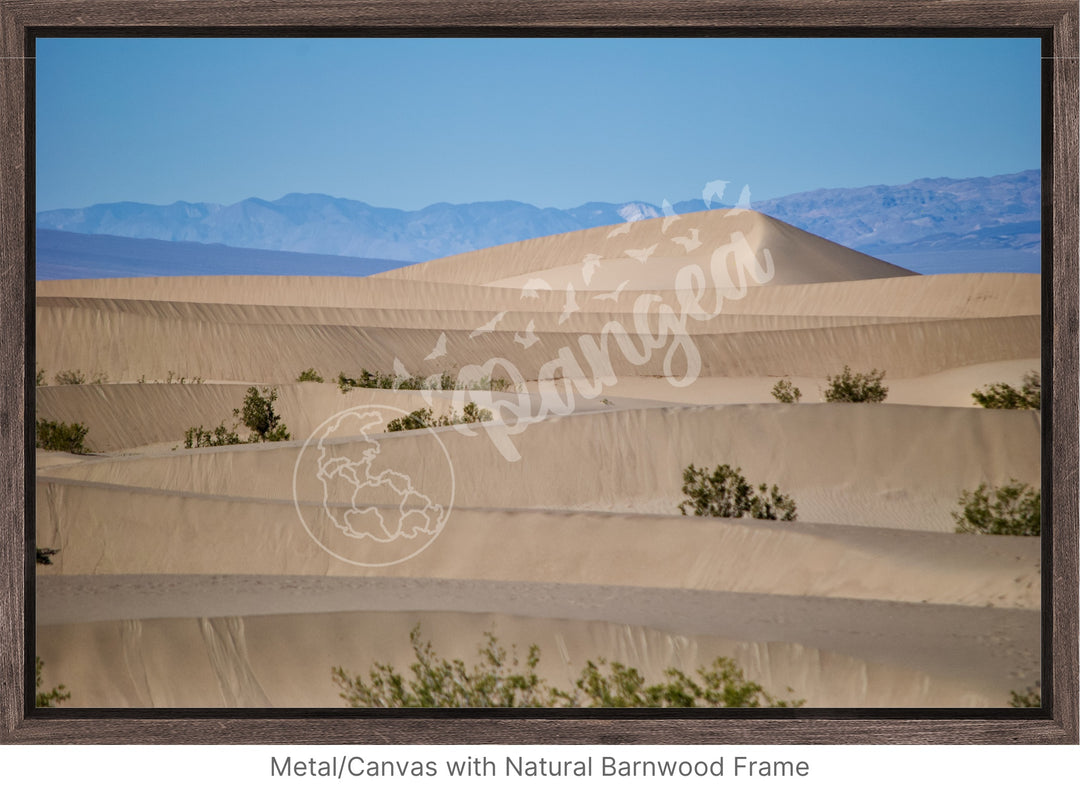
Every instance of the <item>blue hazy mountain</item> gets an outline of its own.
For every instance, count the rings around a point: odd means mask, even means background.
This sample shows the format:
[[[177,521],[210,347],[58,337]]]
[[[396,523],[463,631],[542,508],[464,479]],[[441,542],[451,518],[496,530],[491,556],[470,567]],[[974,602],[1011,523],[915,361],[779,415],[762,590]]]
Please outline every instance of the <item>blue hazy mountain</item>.
[[[756,209],[816,234],[878,258],[922,272],[969,271],[1039,271],[1041,256],[1041,171],[1032,170],[1010,175],[962,180],[945,179],[924,179],[900,186],[873,186],[855,189],[827,189],[788,196],[752,205]]]
[[[457,204],[440,203],[415,211],[375,207],[363,202],[314,194],[289,194],[275,201],[252,198],[230,205],[179,202],[164,206],[125,202],[37,213],[38,229],[141,239],[225,245],[229,247],[415,262],[531,238],[664,215],[660,206],[638,201],[619,203],[593,202],[570,209],[541,208],[514,200]],[[815,190],[760,202],[750,200],[752,208],[843,245],[919,271],[1038,271],[1041,242],[1039,169],[1014,174],[966,179],[922,179],[905,185]],[[706,210],[704,199],[674,202],[676,214]],[[740,191],[737,186],[729,185],[724,204],[734,204]]]
[[[36,233],[36,278],[41,280],[60,279],[199,275],[307,275],[364,276],[404,266],[405,262],[381,259],[371,259],[230,247],[218,244],[203,244],[46,230],[39,228]]]

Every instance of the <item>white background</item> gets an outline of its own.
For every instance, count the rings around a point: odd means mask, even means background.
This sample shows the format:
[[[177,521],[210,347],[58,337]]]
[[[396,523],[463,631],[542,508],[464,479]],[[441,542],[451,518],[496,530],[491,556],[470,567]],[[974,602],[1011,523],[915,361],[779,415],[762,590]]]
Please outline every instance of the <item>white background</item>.
[[[449,747],[357,746],[322,747],[202,746],[198,747],[128,746],[0,747],[0,795],[46,797],[203,797],[352,797],[490,796],[555,798],[585,796],[603,799],[614,794],[636,797],[830,797],[929,799],[961,797],[1024,799],[1052,791],[1068,797],[1080,782],[1080,747],[994,746],[912,747],[844,746],[528,747],[488,746]],[[501,774],[506,756],[581,759],[592,756],[596,774],[604,754],[621,759],[684,759],[692,761],[725,758],[724,778],[590,778],[448,777],[444,764],[447,759],[486,755],[498,763]],[[299,759],[361,756],[367,760],[435,760],[439,765],[440,777],[347,777],[343,779],[270,776],[270,757]],[[772,778],[735,777],[731,772],[736,755],[761,760],[806,760],[810,767],[808,777]]]

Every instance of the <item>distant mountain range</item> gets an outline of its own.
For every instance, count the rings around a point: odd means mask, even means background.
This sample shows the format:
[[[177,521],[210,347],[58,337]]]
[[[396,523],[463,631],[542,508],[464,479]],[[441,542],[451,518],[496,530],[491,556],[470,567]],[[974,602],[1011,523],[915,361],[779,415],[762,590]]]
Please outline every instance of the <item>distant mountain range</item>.
[[[147,239],[408,262],[417,262],[521,240],[664,215],[664,208],[644,202],[613,203],[593,202],[570,209],[541,208],[521,202],[506,201],[432,205],[418,211],[378,208],[363,202],[314,194],[289,194],[275,201],[252,198],[230,205],[179,202],[164,206],[126,202],[38,212],[38,229]],[[751,204],[753,209],[849,247],[919,271],[989,271],[1038,271],[1041,242],[1041,172],[1032,170],[1014,174],[966,179],[923,179],[905,185],[816,190]],[[670,209],[678,214],[700,211],[723,204],[714,194],[708,205],[703,198],[677,202]],[[729,184],[724,204],[731,205],[738,188]]]
[[[218,244],[205,244],[66,232],[38,228],[36,235],[36,278],[40,280],[95,278],[201,275],[294,275],[365,276],[405,266],[407,262],[382,259],[372,259],[231,247]]]

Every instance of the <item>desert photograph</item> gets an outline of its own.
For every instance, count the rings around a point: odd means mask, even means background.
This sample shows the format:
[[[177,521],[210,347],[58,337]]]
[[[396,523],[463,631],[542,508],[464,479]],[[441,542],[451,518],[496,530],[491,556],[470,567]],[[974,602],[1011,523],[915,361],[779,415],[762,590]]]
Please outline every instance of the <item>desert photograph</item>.
[[[35,520],[37,704],[60,708],[641,707],[820,708],[998,708],[1039,706],[1041,667],[1042,304],[1039,40],[1035,39],[55,39],[38,40],[36,74]]]

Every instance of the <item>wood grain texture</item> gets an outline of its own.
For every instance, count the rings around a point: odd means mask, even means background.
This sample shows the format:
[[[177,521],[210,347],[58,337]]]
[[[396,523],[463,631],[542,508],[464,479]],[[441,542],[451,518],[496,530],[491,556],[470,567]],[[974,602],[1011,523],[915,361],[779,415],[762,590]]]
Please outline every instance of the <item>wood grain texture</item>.
[[[30,27],[68,27],[74,24],[81,28],[121,26],[147,27],[206,26],[215,28],[316,27],[398,27],[435,29],[548,27],[561,29],[654,27],[666,30],[726,26],[740,29],[739,34],[764,35],[760,28],[814,27],[819,29],[861,27],[906,29],[917,25],[944,28],[1052,28],[1070,4],[1057,0],[902,0],[888,3],[868,3],[863,0],[680,0],[535,0],[528,2],[501,0],[468,0],[460,3],[443,0],[316,0],[312,2],[284,2],[241,0],[92,0],[4,0],[19,24]]]
[[[27,474],[25,469],[26,369],[24,321],[27,317],[25,216],[26,210],[25,75],[28,62],[22,59],[23,37],[19,26],[12,24],[7,7],[0,7],[0,45],[3,49],[0,61],[0,739],[25,716],[25,630],[27,585],[26,536],[24,513]]]
[[[515,718],[513,712],[493,712],[486,718],[420,717],[390,719],[323,713],[320,717],[283,716],[268,718],[241,717],[241,713],[215,718],[190,718],[176,712],[159,719],[110,717],[68,720],[66,712],[49,713],[49,721],[33,719],[21,724],[11,741],[20,743],[261,744],[441,744],[673,744],[760,745],[782,743],[805,744],[1048,744],[1069,743],[1056,722],[990,719],[959,720],[946,717],[888,719],[884,718],[847,719],[803,717],[791,719],[695,718],[689,712],[675,719],[633,718],[612,711],[610,719]]]
[[[170,2],[123,0],[0,0],[0,429],[0,742],[21,743],[652,743],[1077,743],[1078,435],[1077,423],[1078,253],[1078,81],[1077,4],[1071,0],[927,0],[873,4],[861,0],[736,2],[713,0],[541,2],[438,2],[427,0],[289,2],[217,0]],[[536,35],[617,35],[626,32],[762,35],[799,32],[805,35],[862,35],[881,31],[1000,32],[1051,34],[1052,54],[1047,176],[1049,219],[1045,219],[1052,265],[1044,327],[1045,362],[1051,375],[1045,469],[1052,495],[1051,535],[1045,537],[1048,655],[1052,656],[1051,709],[977,714],[784,711],[716,714],[631,714],[522,716],[507,712],[384,716],[368,712],[256,713],[26,711],[24,698],[29,670],[25,652],[27,614],[32,612],[33,576],[25,502],[28,479],[25,469],[31,415],[26,345],[34,288],[27,270],[27,35],[89,35],[118,27],[137,35],[206,33],[256,35],[308,32],[387,35],[479,32]]]
[[[1044,543],[1044,588],[1044,606],[1049,613],[1051,651],[1043,653],[1052,665],[1052,674],[1043,680],[1050,685],[1053,716],[1076,742],[1080,691],[1077,642],[1078,608],[1078,495],[1078,372],[1078,301],[1080,224],[1076,210],[1080,204],[1080,131],[1077,113],[1077,99],[1080,95],[1077,18],[1075,12],[1063,18],[1054,33],[1054,54],[1064,56],[1053,60],[1053,74],[1051,122],[1052,206],[1051,230],[1052,296],[1050,352],[1052,383],[1049,442],[1044,458],[1043,474],[1049,474],[1052,505],[1049,544]]]

